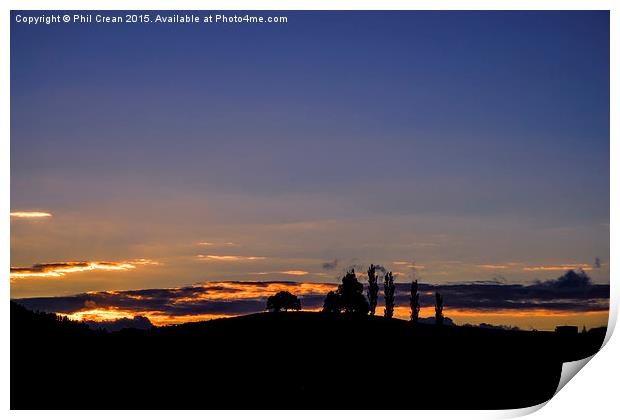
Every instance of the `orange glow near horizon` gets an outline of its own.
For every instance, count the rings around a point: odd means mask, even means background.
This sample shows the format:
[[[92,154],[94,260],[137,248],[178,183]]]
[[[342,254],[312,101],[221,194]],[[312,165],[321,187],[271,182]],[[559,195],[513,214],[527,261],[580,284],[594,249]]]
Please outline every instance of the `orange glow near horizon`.
[[[563,325],[574,325],[580,327],[584,326],[588,328],[607,326],[609,315],[608,311],[586,311],[582,312],[568,311],[557,311],[541,309],[533,310],[522,310],[480,311],[453,309],[445,309],[444,314],[459,325],[466,324],[476,325],[482,323],[486,323],[496,325],[502,325],[515,326],[525,330],[537,329],[540,330],[554,330],[556,326]]]
[[[450,318],[458,325],[470,324],[475,325],[485,323],[500,326],[513,326],[526,330],[536,329],[541,330],[554,330],[557,325],[575,325],[581,327],[591,328],[607,325],[608,311],[598,311],[580,312],[541,310],[505,310],[493,311],[450,309],[444,309],[444,316]],[[70,313],[56,313],[77,321],[112,321],[124,318],[132,319],[137,316],[147,317],[154,326],[163,326],[240,316],[245,314],[208,314],[172,315],[159,311],[136,311],[114,307],[106,308],[90,308]],[[410,310],[408,306],[396,306],[394,312],[394,318],[410,320]],[[420,313],[420,318],[434,317],[434,307],[422,307]],[[376,316],[383,316],[384,307],[380,306],[376,308]],[[305,311],[312,312],[320,311],[321,307],[305,308]]]
[[[189,286],[160,289],[161,293],[155,293],[151,290],[144,294],[141,290],[111,290],[103,292],[87,292],[78,310],[71,312],[60,309],[60,314],[79,321],[113,321],[117,319],[139,316],[147,317],[156,326],[176,324],[242,315],[263,309],[267,298],[283,291],[290,292],[301,299],[303,309],[309,311],[320,311],[324,296],[338,288],[339,283],[325,283],[282,281],[206,281]],[[575,325],[590,328],[606,325],[608,317],[608,299],[590,300],[593,309],[604,309],[587,311],[548,309],[521,309],[481,308],[473,309],[445,306],[444,316],[451,319],[456,325],[469,325],[489,324],[497,326],[517,327],[524,330],[554,330],[557,325]],[[141,264],[159,264],[150,260],[132,260],[113,263],[92,262],[70,263],[54,263],[32,267],[33,273],[24,272],[14,273],[22,276],[35,275],[61,276],[68,272],[92,270],[127,270]],[[410,320],[410,309],[407,303],[395,307],[394,318]],[[434,305],[429,303],[421,308],[419,318],[434,318]],[[419,293],[432,299],[434,291],[425,289]],[[384,306],[377,306],[375,313],[378,317],[384,315]],[[288,270],[291,275],[306,275],[300,270]],[[211,313],[209,308],[217,308],[218,313]],[[175,315],[168,313],[172,307]]]
[[[154,326],[163,326],[179,324],[190,322],[206,321],[214,319],[233,317],[237,315],[221,314],[207,314],[185,315],[172,315],[157,311],[135,311],[125,310],[114,307],[106,308],[88,309],[72,313],[57,313],[57,315],[64,316],[72,320],[85,322],[89,321],[100,322],[106,322],[113,321],[125,318],[132,319],[137,316],[147,317]]]
[[[590,328],[608,325],[608,311],[589,311],[585,312],[569,311],[556,311],[543,309],[525,310],[517,310],[513,309],[488,311],[453,308],[444,308],[443,315],[453,320],[455,324],[460,325],[468,324],[477,325],[484,323],[500,326],[514,326],[526,330],[536,329],[541,330],[554,330],[556,326],[568,324]],[[394,310],[394,318],[409,320],[411,312],[409,306],[396,306]],[[434,307],[422,307],[419,314],[420,318],[429,318],[435,316]],[[375,313],[379,316],[383,316],[384,306],[378,306]]]

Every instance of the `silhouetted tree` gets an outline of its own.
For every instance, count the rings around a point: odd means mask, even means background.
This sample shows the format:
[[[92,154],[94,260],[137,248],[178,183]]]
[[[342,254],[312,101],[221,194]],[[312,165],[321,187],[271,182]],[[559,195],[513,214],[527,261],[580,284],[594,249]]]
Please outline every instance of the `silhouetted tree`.
[[[437,325],[443,325],[444,320],[443,313],[443,299],[442,295],[438,292],[436,292],[435,299],[435,321]]]
[[[281,291],[270,297],[267,300],[266,309],[272,312],[276,312],[291,310],[301,310],[301,304],[297,296],[294,295],[287,291]]]
[[[378,284],[378,277],[376,273],[376,268],[372,263],[368,270],[368,282],[369,282],[367,295],[368,297],[368,301],[370,309],[370,314],[374,316],[377,304],[379,287]]]
[[[419,299],[418,286],[418,282],[419,281],[415,280],[411,282],[410,300],[411,316],[411,320],[413,323],[417,323],[419,318],[420,306]]]
[[[341,301],[340,296],[337,292],[329,291],[325,299],[323,307],[322,312],[327,313],[340,313],[342,309]]]
[[[342,278],[342,283],[338,288],[338,294],[340,295],[342,307],[345,313],[364,315],[368,314],[370,309],[368,303],[365,298],[363,292],[363,284],[358,281],[353,268]]]
[[[384,277],[384,293],[385,303],[384,316],[387,318],[393,318],[394,306],[395,287],[392,272],[388,272]]]
[[[370,308],[363,294],[363,284],[359,282],[353,269],[342,278],[342,284],[338,288],[336,292],[329,292],[324,302],[323,311],[329,313],[344,312],[349,314],[362,315],[368,314]]]

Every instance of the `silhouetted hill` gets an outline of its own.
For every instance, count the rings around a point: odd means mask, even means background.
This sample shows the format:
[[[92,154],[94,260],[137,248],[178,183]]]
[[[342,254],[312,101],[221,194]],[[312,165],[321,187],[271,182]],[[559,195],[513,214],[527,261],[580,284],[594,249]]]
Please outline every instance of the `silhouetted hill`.
[[[484,328],[424,325],[414,325],[403,320],[374,317],[359,318],[310,312],[266,313],[146,330],[124,330],[111,333],[89,330],[84,324],[60,320],[53,315],[35,314],[11,303],[11,408],[153,408],[343,408],[409,409],[416,408],[515,408],[539,404],[552,396],[559,380],[562,362],[586,357],[597,351],[604,337],[604,329],[585,334],[565,335],[549,332],[510,331]]]
[[[133,318],[126,318],[126,317],[110,321],[101,321],[97,322],[93,321],[87,321],[84,323],[93,329],[103,329],[109,332],[113,332],[118,331],[125,329],[140,329],[147,330],[151,329],[153,325],[147,317],[141,316],[136,316]]]

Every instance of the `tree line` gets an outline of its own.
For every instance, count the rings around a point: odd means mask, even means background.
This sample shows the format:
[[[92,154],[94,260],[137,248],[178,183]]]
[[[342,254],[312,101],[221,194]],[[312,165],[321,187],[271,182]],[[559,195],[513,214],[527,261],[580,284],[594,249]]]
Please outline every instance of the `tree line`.
[[[368,277],[368,288],[364,296],[364,285],[358,280],[354,269],[349,270],[342,279],[341,283],[335,291],[329,291],[324,300],[322,313],[338,314],[342,313],[359,316],[375,316],[379,293],[379,276],[377,272],[377,266],[371,264],[367,271]],[[291,310],[301,310],[301,303],[298,297],[287,291],[281,291],[267,299],[266,310],[276,312]],[[383,292],[385,304],[384,313],[384,318],[393,318],[395,303],[395,289],[393,272],[387,272],[383,277]],[[410,320],[414,323],[419,322],[420,304],[420,297],[418,287],[418,280],[414,279],[410,285]],[[443,309],[443,296],[436,291],[435,296],[435,323],[442,326],[444,322]]]

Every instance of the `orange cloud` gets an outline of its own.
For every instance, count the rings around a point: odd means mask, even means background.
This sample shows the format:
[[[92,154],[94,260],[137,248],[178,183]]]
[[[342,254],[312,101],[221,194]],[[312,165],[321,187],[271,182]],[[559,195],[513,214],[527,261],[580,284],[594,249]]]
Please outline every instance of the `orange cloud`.
[[[325,295],[330,291],[337,289],[338,284],[316,283],[271,282],[206,282],[192,286],[196,288],[203,286],[197,293],[194,293],[190,296],[174,298],[176,303],[183,302],[193,302],[205,299],[214,300],[249,299],[266,298],[275,294],[281,291],[287,291],[293,294],[301,296],[314,295]]]
[[[476,265],[476,267],[486,269],[492,269],[490,270],[497,269],[504,269],[508,268],[507,265],[502,265],[484,264],[479,264],[481,265]]]
[[[146,259],[137,259],[124,262],[101,262],[77,261],[59,262],[36,264],[30,267],[11,267],[10,272],[10,280],[15,279],[35,277],[62,277],[69,273],[99,270],[112,271],[119,270],[123,271],[133,269],[138,265],[157,265],[158,263],[154,261]]]
[[[52,214],[47,212],[31,211],[19,211],[15,212],[11,212],[10,215],[11,218],[24,219],[48,218],[52,216]]]
[[[264,260],[266,257],[252,256],[244,256],[222,255],[204,255],[200,254],[196,257],[201,260],[221,261],[236,262],[242,262],[249,261]]]
[[[409,268],[420,269],[424,269],[425,267],[426,266],[410,262],[402,261],[393,261],[392,263],[395,265],[405,265]]]

